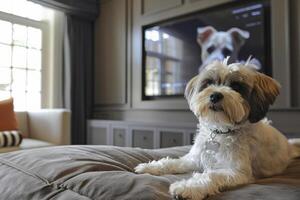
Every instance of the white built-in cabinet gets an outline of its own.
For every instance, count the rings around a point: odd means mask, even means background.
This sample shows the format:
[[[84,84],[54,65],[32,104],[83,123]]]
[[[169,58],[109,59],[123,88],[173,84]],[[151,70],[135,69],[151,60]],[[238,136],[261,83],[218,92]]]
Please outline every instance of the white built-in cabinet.
[[[159,125],[151,123],[137,122],[114,121],[108,120],[88,120],[88,132],[87,143],[91,145],[110,145],[128,147],[137,147],[149,149],[162,148],[177,146],[190,145],[193,143],[193,138],[197,128],[192,125],[185,125],[180,128],[176,125],[169,124]]]

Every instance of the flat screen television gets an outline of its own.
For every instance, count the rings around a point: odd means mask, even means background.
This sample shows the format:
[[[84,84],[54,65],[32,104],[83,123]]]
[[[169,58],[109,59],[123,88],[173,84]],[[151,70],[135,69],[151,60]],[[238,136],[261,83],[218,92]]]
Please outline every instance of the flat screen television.
[[[251,54],[254,63],[258,65],[261,72],[271,75],[272,71],[271,62],[270,2],[266,0],[259,1],[236,1],[203,10],[184,16],[149,25],[143,27],[143,58],[142,63],[143,93],[143,100],[149,100],[158,98],[183,97],[185,87],[189,80],[199,73],[200,69],[208,62],[215,59],[221,59],[222,57],[231,56],[230,62],[245,62]],[[212,35],[222,33],[218,40]]]

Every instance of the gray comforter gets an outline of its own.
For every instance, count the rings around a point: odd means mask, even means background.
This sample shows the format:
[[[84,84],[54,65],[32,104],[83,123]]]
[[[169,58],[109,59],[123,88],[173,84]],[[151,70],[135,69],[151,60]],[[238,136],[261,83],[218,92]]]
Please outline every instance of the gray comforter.
[[[139,163],[148,161],[166,156],[177,157],[183,155],[188,151],[190,147],[182,147],[154,150],[147,150],[106,146],[62,146],[20,151],[6,154],[0,154],[0,200],[32,200],[36,199],[83,200],[93,199],[106,200],[133,200],[172,199],[168,192],[169,184],[177,180],[189,177],[189,174],[181,175],[176,175],[154,176],[146,174],[138,175],[133,172],[133,168]],[[238,187],[209,198],[211,200],[300,200],[300,159],[293,161],[283,174],[270,178],[262,179],[253,184]]]

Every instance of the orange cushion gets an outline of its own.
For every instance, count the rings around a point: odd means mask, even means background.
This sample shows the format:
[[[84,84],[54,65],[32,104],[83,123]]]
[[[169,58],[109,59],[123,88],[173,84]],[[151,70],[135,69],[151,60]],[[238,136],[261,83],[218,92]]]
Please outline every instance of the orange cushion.
[[[13,98],[11,98],[6,100],[0,101],[0,131],[18,130],[18,127],[14,110],[13,102]]]

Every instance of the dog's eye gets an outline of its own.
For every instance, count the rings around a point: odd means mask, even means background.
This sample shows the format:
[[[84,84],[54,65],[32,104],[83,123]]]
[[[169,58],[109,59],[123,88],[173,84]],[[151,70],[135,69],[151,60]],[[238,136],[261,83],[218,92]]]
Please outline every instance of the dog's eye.
[[[210,55],[215,49],[215,46],[211,45],[213,46],[210,46],[208,49],[207,47],[207,51]]]
[[[222,51],[222,53],[224,56],[225,57],[230,56],[232,52],[230,49],[226,48],[225,47]]]
[[[237,82],[232,82],[230,85],[231,88],[236,91],[239,92],[243,89],[243,85],[241,83]]]
[[[211,79],[208,79],[204,81],[205,85],[209,86],[210,85],[214,83],[215,82]]]
[[[201,85],[200,90],[200,91],[204,89],[210,85],[214,84],[214,81],[211,79],[206,79],[208,80],[204,80]]]

